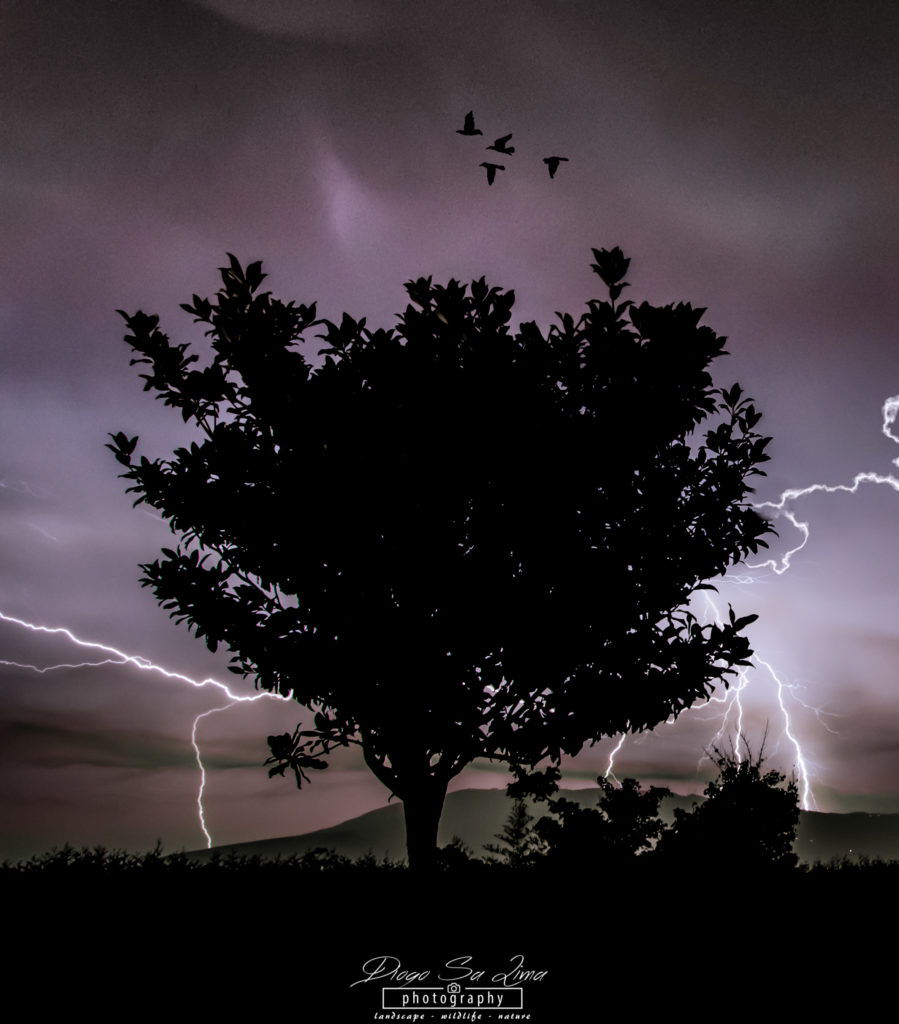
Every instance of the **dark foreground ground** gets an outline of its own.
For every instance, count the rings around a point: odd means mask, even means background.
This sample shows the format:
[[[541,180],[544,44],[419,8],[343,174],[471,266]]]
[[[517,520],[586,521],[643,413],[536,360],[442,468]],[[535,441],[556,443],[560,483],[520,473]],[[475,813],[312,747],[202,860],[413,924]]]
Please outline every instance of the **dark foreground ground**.
[[[422,881],[397,868],[267,869],[256,864],[211,871],[78,869],[0,872],[4,916],[6,1005],[24,999],[25,1017],[88,1012],[103,1019],[205,1019],[281,1021],[474,1020],[586,1021],[662,1019],[687,1012],[692,1019],[807,1019],[843,1000],[855,1018],[867,1021],[872,998],[895,991],[899,864],[872,864],[753,877],[697,865],[689,878],[647,871],[544,872],[502,868],[449,870]]]

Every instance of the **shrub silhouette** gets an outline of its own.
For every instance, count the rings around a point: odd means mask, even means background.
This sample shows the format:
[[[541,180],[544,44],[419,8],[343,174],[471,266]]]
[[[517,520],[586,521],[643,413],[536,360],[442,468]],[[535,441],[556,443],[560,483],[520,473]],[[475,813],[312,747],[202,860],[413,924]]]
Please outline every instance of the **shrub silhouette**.
[[[794,867],[799,862],[793,848],[799,817],[799,796],[796,781],[774,770],[764,771],[764,744],[754,759],[747,743],[747,758],[740,758],[736,750],[725,752],[716,747],[710,755],[718,769],[718,775],[705,789],[706,800],[694,806],[693,811],[675,810],[674,828],[663,836],[658,846],[658,854],[670,863],[702,863],[719,869],[751,872]]]
[[[147,389],[198,429],[198,439],[163,460],[136,456],[138,438],[114,433],[110,446],[136,499],[158,510],[180,541],[143,569],[142,584],[214,651],[222,643],[233,653],[231,670],[310,709],[312,722],[270,740],[270,775],[291,773],[300,787],[337,746],[360,745],[368,768],[404,804],[409,864],[433,866],[439,820],[449,781],[478,756],[504,762],[523,779],[545,762],[544,788],[553,788],[561,758],[606,735],[650,728],[703,698],[752,654],[743,630],[755,615],[702,626],[687,608],[692,595],[762,545],[771,527],[746,502],[768,440],[754,431],[760,415],[738,386],[715,388],[708,366],[725,353],[725,340],[701,323],[702,309],[619,301],[629,260],[617,249],[592,251],[610,300],[591,300],[579,320],[566,313],[545,334],[532,322],[509,329],[514,294],[478,282],[437,286],[427,277],[406,284],[410,302],[394,330],[372,330],[345,314],[339,323],[317,318],[315,305],[284,303],[261,291],[262,265],[230,259],[214,301],[195,296],[183,308],[208,329],[213,357],[201,370],[187,343],[171,343],[154,315],[124,314],[131,348]],[[317,327],[324,342],[319,366],[303,357],[296,344]]]
[[[600,794],[597,808],[584,807],[562,796],[548,802],[553,817],[542,817],[535,826],[536,833],[545,843],[548,865],[593,868],[604,866],[618,868],[630,866],[636,856],[651,850],[666,827],[658,816],[660,801],[670,793],[666,788],[652,787],[645,791],[635,779],[625,778],[619,788],[603,777],[599,777]]]

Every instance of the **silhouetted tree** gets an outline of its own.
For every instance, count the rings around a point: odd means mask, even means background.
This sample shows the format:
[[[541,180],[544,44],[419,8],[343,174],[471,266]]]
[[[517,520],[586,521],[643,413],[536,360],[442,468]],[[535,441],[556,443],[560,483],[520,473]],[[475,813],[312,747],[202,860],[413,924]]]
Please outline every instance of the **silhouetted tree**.
[[[561,866],[595,868],[601,865],[615,868],[628,866],[636,855],[651,850],[666,828],[659,816],[659,804],[670,790],[654,786],[645,791],[635,779],[625,778],[619,788],[602,776],[596,780],[600,787],[597,808],[585,807],[570,799],[558,797],[549,801],[552,817],[542,817],[535,826],[536,833],[545,844],[548,862]]]
[[[705,789],[706,800],[694,806],[692,812],[676,808],[674,827],[662,837],[657,849],[658,854],[668,862],[678,865],[703,863],[725,870],[753,872],[794,867],[799,861],[793,849],[799,817],[799,796],[797,782],[774,770],[764,771],[764,743],[755,758],[746,743],[747,757],[740,758],[736,749],[726,752],[714,747],[710,755],[718,769],[718,775]]]
[[[485,844],[483,849],[493,854],[511,867],[519,868],[533,865],[545,852],[545,844],[538,836],[532,824],[534,817],[528,810],[526,800],[518,798],[514,802],[501,833],[495,835],[501,844]]]
[[[754,431],[760,415],[737,387],[715,389],[708,366],[724,352],[724,340],[700,322],[702,309],[619,302],[629,261],[618,250],[592,250],[610,301],[591,301],[579,321],[567,313],[545,334],[532,322],[509,330],[514,295],[485,284],[435,286],[429,277],[405,285],[411,301],[394,330],[372,330],[345,314],[340,323],[317,319],[315,306],[281,302],[261,290],[262,266],[230,260],[215,300],[194,297],[182,307],[208,329],[212,350],[208,366],[160,331],[157,316],[123,314],[146,388],[199,428],[199,439],[164,461],[135,456],[138,439],[118,432],[110,445],[137,500],[158,509],[181,541],[141,569],[159,602],[214,649],[221,643],[233,652],[231,670],[312,709],[311,727],[270,739],[272,774],[293,770],[299,786],[336,745],[360,744],[368,768],[404,804],[410,865],[431,864],[447,782],[478,756],[505,761],[521,775],[549,758],[544,784],[552,788],[561,756],[603,735],[651,727],[705,696],[752,653],[741,631],[755,616],[702,626],[686,607],[693,593],[760,546],[770,526],[746,502],[768,441]],[[295,344],[317,326],[325,343],[321,365],[306,360]]]

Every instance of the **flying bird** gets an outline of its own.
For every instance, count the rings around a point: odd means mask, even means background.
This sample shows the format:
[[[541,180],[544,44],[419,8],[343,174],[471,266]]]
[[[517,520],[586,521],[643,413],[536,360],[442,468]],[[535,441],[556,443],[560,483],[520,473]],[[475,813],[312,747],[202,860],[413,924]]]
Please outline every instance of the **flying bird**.
[[[492,185],[495,179],[496,171],[505,169],[504,165],[499,165],[487,162],[484,162],[479,165],[487,169],[487,175],[488,185]]]
[[[553,179],[560,162],[564,161],[567,162],[568,158],[556,156],[551,156],[542,160],[548,166],[550,178]]]
[[[493,145],[486,147],[488,150],[492,150],[502,154],[509,155],[515,153],[515,148],[507,146],[508,141],[512,138],[512,133],[496,139]]]
[[[483,135],[482,131],[474,127],[473,111],[469,111],[465,116],[463,129],[456,130],[456,134],[469,135]]]

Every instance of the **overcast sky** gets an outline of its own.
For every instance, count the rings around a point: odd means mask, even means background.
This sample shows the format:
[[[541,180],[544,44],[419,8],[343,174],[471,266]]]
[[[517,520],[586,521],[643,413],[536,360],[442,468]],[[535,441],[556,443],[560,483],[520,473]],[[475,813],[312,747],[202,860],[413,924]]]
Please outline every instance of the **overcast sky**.
[[[599,292],[589,248],[619,245],[632,257],[630,298],[707,306],[705,322],[730,339],[717,383],[740,382],[765,413],[760,428],[774,437],[758,500],[775,500],[786,487],[849,483],[860,470],[890,474],[899,449],[882,431],[882,402],[898,393],[899,7],[856,0],[769,2],[501,2],[222,0],[0,0],[3,300],[0,306],[0,613],[26,621],[54,625],[198,679],[212,675],[245,694],[253,693],[140,589],[138,565],[171,539],[164,524],[132,505],[104,443],[112,430],[141,435],[144,452],[163,456],[186,435],[175,416],[143,393],[115,310],[158,312],[168,333],[185,341],[198,335],[178,303],[214,291],[226,252],[264,262],[274,294],[388,327],[405,304],[404,280],[481,277],[517,293],[514,319],[550,323],[558,309],[578,314]],[[761,616],[751,633],[757,652],[791,688],[782,697],[809,766],[813,796],[822,810],[899,810],[899,495],[888,486],[867,485],[856,496],[819,494],[794,504],[812,534],[787,575],[756,570],[754,583],[722,588],[722,599]],[[168,849],[204,845],[196,814],[198,772],[189,735],[196,714],[224,704],[222,694],[131,667],[105,665],[43,673],[0,666],[0,856],[35,852],[66,841],[146,849],[160,837]],[[387,794],[353,755],[343,755],[303,793],[261,769],[267,733],[292,729],[303,711],[266,701],[202,718],[197,735],[208,771],[207,822],[218,843],[309,831],[385,803]],[[697,763],[719,728],[711,707],[624,745],[615,771],[687,790],[703,786]],[[771,758],[788,773],[796,762],[770,673],[761,668],[747,680],[745,729],[757,743],[768,721]],[[103,658],[66,641],[0,622],[0,659],[38,667]],[[489,140],[512,131],[516,152],[490,188],[480,166]],[[603,743],[570,765],[570,780],[584,784],[606,767],[611,743]],[[503,774],[485,764],[463,774],[454,785],[502,786]],[[485,137],[455,134],[470,109]],[[541,158],[567,155],[552,182]],[[780,554],[800,538],[782,521]]]

